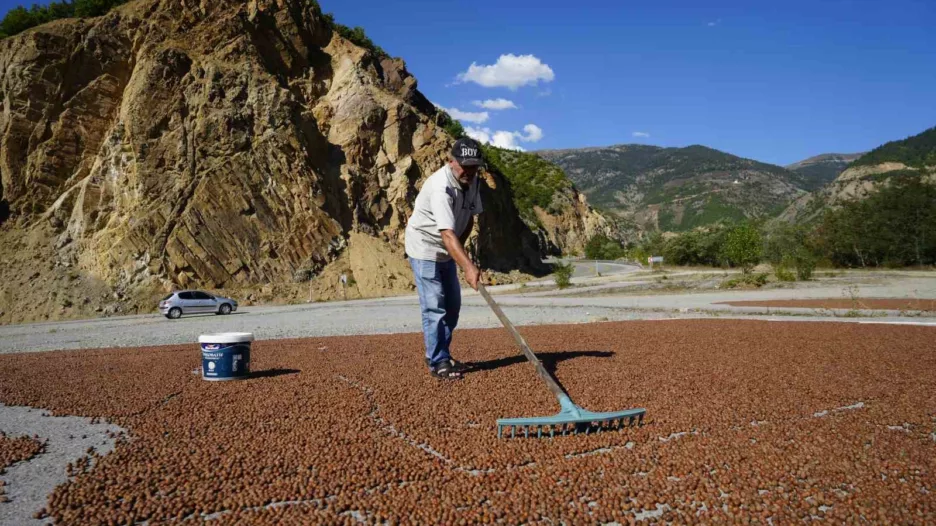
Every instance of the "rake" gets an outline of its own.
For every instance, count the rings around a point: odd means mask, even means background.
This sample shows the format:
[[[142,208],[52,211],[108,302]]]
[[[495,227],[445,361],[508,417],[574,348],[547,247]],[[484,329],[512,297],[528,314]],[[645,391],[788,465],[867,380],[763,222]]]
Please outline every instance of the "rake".
[[[646,410],[641,408],[610,412],[592,412],[584,409],[575,404],[554,378],[545,368],[516,329],[486,290],[482,283],[478,283],[478,290],[507,330],[511,334],[526,357],[534,366],[538,375],[547,385],[550,390],[557,398],[561,408],[560,412],[552,416],[519,418],[505,418],[497,420],[498,438],[502,438],[509,427],[511,439],[517,435],[518,428],[525,438],[531,436],[531,430],[535,430],[535,437],[542,438],[546,432],[550,438],[558,434],[562,435],[595,432],[609,430],[617,430],[625,425],[641,424]]]

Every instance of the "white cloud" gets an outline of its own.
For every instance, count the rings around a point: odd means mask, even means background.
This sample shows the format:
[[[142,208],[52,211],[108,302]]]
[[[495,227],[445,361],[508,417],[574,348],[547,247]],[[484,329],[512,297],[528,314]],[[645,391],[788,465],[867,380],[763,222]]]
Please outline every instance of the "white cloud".
[[[461,121],[479,124],[486,122],[489,118],[489,112],[467,112],[454,108],[447,108],[436,105],[436,107],[445,111],[454,119]]]
[[[536,95],[542,97],[550,96],[552,93],[551,89],[547,89],[539,91]]]
[[[713,27],[721,23],[721,19],[716,19],[718,20],[708,22],[707,25],[709,27]]]
[[[634,137],[643,138],[649,138],[650,134],[646,132],[636,131],[632,133],[633,138]]]
[[[523,129],[525,133],[514,131],[514,132],[502,130],[493,131],[489,128],[476,128],[468,126],[465,129],[467,135],[483,143],[487,143],[501,148],[524,151],[524,148],[518,143],[525,142],[536,142],[543,138],[543,130],[534,124],[527,124]]]
[[[473,105],[490,110],[496,110],[517,109],[517,106],[512,101],[502,98],[490,99],[482,101],[477,100],[473,101]]]
[[[534,124],[526,124],[523,129],[527,133],[526,137],[520,139],[526,142],[536,142],[543,138],[543,130]]]
[[[496,131],[493,136],[491,142],[492,145],[502,148],[523,151],[525,150],[517,142],[521,135],[518,132]]]
[[[500,56],[494,65],[478,65],[473,62],[466,71],[457,75],[457,82],[473,82],[485,87],[505,87],[514,90],[526,85],[535,85],[540,81],[549,82],[553,80],[555,76],[553,70],[533,55],[519,55],[508,54]]]
[[[480,142],[485,143],[491,143],[491,130],[488,128],[475,128],[470,126],[466,126],[465,131],[468,136]]]

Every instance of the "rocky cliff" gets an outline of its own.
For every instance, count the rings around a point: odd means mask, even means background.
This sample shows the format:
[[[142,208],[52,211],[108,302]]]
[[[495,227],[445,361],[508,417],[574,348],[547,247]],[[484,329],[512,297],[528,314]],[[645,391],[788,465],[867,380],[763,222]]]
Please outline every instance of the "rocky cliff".
[[[362,296],[411,289],[410,273],[401,253],[403,230],[421,181],[444,163],[452,140],[437,124],[436,110],[418,90],[402,61],[380,56],[339,36],[314,3],[302,0],[136,0],[100,18],[60,20],[0,41],[0,176],[3,182],[0,197],[0,322],[88,315],[95,311],[153,311],[155,296],[175,287],[272,291],[283,284],[308,281],[310,298],[333,297],[336,272],[351,272]],[[485,266],[501,270],[535,270],[546,247],[520,216],[501,173],[486,174],[485,209],[472,249]],[[588,214],[556,214],[556,231],[585,230]]]

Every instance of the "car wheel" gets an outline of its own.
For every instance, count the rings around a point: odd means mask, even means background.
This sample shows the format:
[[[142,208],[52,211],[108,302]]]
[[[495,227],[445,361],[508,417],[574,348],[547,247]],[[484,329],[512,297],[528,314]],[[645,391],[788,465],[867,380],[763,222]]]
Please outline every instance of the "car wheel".
[[[182,310],[178,307],[174,307],[169,310],[169,311],[167,315],[167,318],[172,319],[176,319],[180,318],[182,314]]]
[[[230,305],[228,304],[222,304],[219,310],[219,314],[224,315],[230,314],[230,313],[232,309]]]

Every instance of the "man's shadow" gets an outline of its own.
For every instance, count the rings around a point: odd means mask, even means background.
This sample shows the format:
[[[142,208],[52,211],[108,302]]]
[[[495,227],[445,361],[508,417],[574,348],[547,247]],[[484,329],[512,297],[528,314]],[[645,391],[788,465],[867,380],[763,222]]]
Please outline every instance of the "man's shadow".
[[[537,358],[541,361],[544,367],[549,373],[555,377],[555,371],[558,363],[567,360],[583,357],[609,358],[614,356],[615,352],[605,351],[565,351],[561,352],[548,352],[536,353]],[[492,360],[465,363],[466,369],[465,373],[469,374],[474,372],[487,371],[518,364],[527,363],[528,361],[524,354]]]

